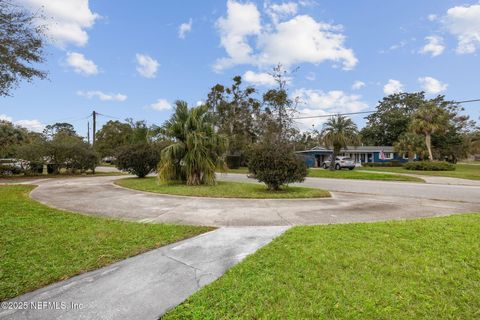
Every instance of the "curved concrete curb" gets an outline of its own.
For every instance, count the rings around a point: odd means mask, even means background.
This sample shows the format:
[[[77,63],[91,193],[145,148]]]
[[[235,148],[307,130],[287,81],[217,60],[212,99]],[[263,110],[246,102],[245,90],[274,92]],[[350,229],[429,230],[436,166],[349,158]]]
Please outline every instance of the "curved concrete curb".
[[[424,184],[388,183],[375,183],[363,181],[351,181],[311,178],[306,180],[305,185],[334,191],[331,198],[300,200],[278,199],[274,200],[260,199],[223,199],[170,196],[138,191],[113,185],[113,181],[119,177],[103,177],[56,179],[38,182],[39,186],[31,194],[32,198],[52,207],[85,213],[145,222],[157,222],[218,226],[278,226],[379,221],[395,219],[404,219],[480,211],[480,200],[477,196],[480,189],[475,188],[467,192],[464,186],[456,189],[443,190],[441,186],[429,186]],[[227,177],[233,181],[252,181],[240,175]],[[447,199],[432,200],[442,195]],[[419,197],[423,191],[426,197]],[[393,196],[392,193],[399,193],[400,196]],[[424,189],[414,189],[421,185]]]

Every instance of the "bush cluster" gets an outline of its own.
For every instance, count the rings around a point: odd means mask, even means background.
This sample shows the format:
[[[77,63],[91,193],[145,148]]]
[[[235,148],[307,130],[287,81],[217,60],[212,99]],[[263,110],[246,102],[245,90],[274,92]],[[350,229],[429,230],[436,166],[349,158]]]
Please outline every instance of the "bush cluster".
[[[456,166],[452,164],[444,161],[413,161],[415,162],[405,163],[404,168],[408,170],[429,171],[454,171]]]
[[[147,143],[137,144],[127,145],[121,148],[117,154],[115,162],[115,166],[120,170],[128,172],[142,178],[155,170],[157,165],[160,160],[160,154],[159,149]]]
[[[402,165],[402,163],[400,161],[396,160],[391,160],[393,161],[385,162],[370,162],[362,163],[362,166],[367,167],[401,167]]]
[[[279,190],[282,185],[295,182],[303,182],[307,174],[307,168],[303,160],[298,155],[297,156],[287,144],[279,143],[263,143],[251,147],[248,167],[250,172],[254,175],[257,180],[266,184],[269,190]]]

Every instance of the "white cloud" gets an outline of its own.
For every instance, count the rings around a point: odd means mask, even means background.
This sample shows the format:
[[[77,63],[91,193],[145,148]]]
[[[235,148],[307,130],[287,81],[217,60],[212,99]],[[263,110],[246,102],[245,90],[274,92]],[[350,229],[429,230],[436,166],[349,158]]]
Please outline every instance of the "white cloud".
[[[266,86],[273,86],[277,83],[276,82],[272,75],[268,73],[262,72],[264,73],[256,73],[252,71],[246,71],[242,78],[246,81],[250,83],[255,85]]]
[[[439,36],[431,35],[433,36],[429,36],[425,37],[426,42],[427,42],[425,46],[420,50],[420,53],[425,54],[429,54],[433,57],[438,56],[442,54],[445,48],[443,44],[443,38]]]
[[[190,18],[188,23],[182,23],[179,27],[178,34],[179,38],[183,39],[185,38],[187,33],[191,31],[192,27],[192,23],[194,22]]]
[[[91,99],[95,97],[102,101],[113,101],[122,102],[126,100],[127,96],[123,94],[118,93],[116,94],[110,93],[106,93],[96,90],[98,91],[77,91],[77,95],[82,96],[86,98]]]
[[[0,114],[0,120],[11,122],[12,122],[13,118],[8,116],[4,114]]]
[[[20,126],[34,132],[42,132],[45,127],[45,125],[40,122],[41,121],[35,119],[31,120],[23,120],[13,121],[13,118],[4,114],[0,114],[0,121],[7,121],[13,123],[18,126]]]
[[[95,75],[99,73],[98,68],[96,64],[91,60],[86,59],[84,55],[80,53],[72,52],[68,52],[66,61],[69,66],[72,67],[75,72],[88,76],[91,75]]]
[[[227,17],[222,17],[217,20],[216,26],[220,32],[221,44],[226,51],[229,57],[217,60],[216,65],[213,67],[217,70],[221,70],[237,64],[253,63],[254,59],[251,57],[253,50],[248,41],[249,36],[260,34],[261,29],[260,14],[255,4],[249,3],[244,4],[229,0],[227,3]]]
[[[270,4],[267,2],[265,2],[265,10],[267,14],[271,17],[273,23],[275,24],[279,22],[280,20],[296,14],[298,6],[297,3],[293,2],[288,2],[280,4]]]
[[[362,81],[358,80],[353,83],[352,88],[354,90],[358,90],[366,86],[366,84]]]
[[[337,32],[340,27],[324,23],[315,21],[311,16],[304,15],[294,17],[290,20],[278,24],[275,31],[271,33],[264,33],[259,37],[258,45],[261,50],[258,60],[260,64],[272,64],[281,63],[287,65],[298,63],[306,62],[318,64],[328,60],[343,64],[344,69],[351,69],[356,65],[357,61],[352,50],[348,49],[343,46],[345,36]]]
[[[200,106],[204,104],[205,102],[201,100],[200,100],[196,102],[196,106]]]
[[[151,108],[158,111],[170,110],[172,106],[171,105],[166,99],[158,99],[157,101],[149,106]]]
[[[43,132],[43,131],[45,128],[45,124],[42,123],[38,120],[35,119],[31,120],[21,120],[15,121],[15,124],[19,126],[23,127],[31,131],[36,132]]]
[[[64,47],[69,44],[80,46],[84,46],[88,41],[88,34],[86,30],[92,27],[96,20],[100,18],[100,15],[91,11],[88,0],[17,0],[18,4],[24,5],[34,13],[40,12],[41,13],[36,20],[41,25],[45,25],[47,34],[54,44],[60,47]]]
[[[437,94],[442,92],[446,90],[448,86],[448,85],[432,77],[422,77],[418,79],[418,80],[421,85],[423,90],[428,94]]]
[[[480,3],[468,6],[458,6],[448,9],[445,17],[443,17],[442,22],[450,33],[457,38],[458,44],[456,50],[457,53],[462,54],[467,54],[474,53],[480,44]]]
[[[437,20],[438,16],[435,14],[429,14],[427,17],[427,18],[429,21],[433,21]]]
[[[136,69],[139,74],[144,77],[149,78],[155,78],[158,68],[160,65],[158,61],[151,57],[145,54],[136,53],[137,68]]]
[[[339,90],[334,90],[326,92],[319,90],[306,89],[302,88],[294,91],[292,96],[300,98],[300,106],[298,109],[300,113],[299,117],[304,117],[320,115],[324,115],[338,113],[346,113],[362,111],[370,107],[360,99],[362,99],[361,95],[349,94]],[[305,128],[309,128],[313,125],[317,125],[325,121],[327,118],[312,118],[310,119],[302,119],[296,120]]]
[[[327,61],[332,61],[343,65],[343,69],[352,69],[358,62],[352,50],[344,47],[345,37],[341,32],[341,26],[318,22],[308,15],[298,15],[288,20],[262,26],[260,13],[254,3],[243,4],[230,0],[227,3],[227,15],[218,19],[217,24],[221,39],[221,45],[226,51],[228,57],[218,59],[214,67],[218,71],[240,64],[250,64],[258,66],[269,66],[281,63],[287,67],[297,63],[310,63],[317,64]],[[255,50],[252,44],[255,40]]]
[[[400,81],[392,79],[390,79],[384,86],[383,90],[386,95],[390,95],[396,93],[398,93],[404,91],[404,87],[402,83]]]

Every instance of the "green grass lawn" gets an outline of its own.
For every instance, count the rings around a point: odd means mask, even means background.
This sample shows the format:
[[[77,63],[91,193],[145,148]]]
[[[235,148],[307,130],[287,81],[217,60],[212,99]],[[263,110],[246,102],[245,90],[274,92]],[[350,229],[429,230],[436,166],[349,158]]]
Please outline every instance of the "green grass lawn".
[[[207,227],[152,224],[142,224],[89,216],[53,209],[32,200],[27,196],[34,186],[0,186],[0,300],[4,300],[60,280],[107,265],[113,262],[174,242],[211,230]]]
[[[343,179],[352,179],[371,180],[396,181],[425,182],[420,178],[398,175],[377,173],[373,173],[360,172],[356,169],[351,171],[345,169],[332,171],[319,168],[310,168],[308,172],[308,177],[330,178]],[[227,173],[249,174],[248,168],[243,167],[236,169],[228,169]]]
[[[438,218],[376,223],[295,227],[233,268],[217,281],[199,291],[164,317],[166,319],[480,319],[480,214],[470,214]]]
[[[339,170],[334,170],[334,171],[322,169],[316,169],[310,168],[308,175],[310,177],[330,178],[343,179],[352,179],[371,180],[396,181],[425,182],[421,178],[406,176],[398,175],[387,173],[379,173],[361,172],[356,169],[352,170],[345,170],[347,169]]]
[[[458,178],[468,179],[475,180],[480,180],[480,166],[472,164],[456,164],[456,171],[425,171],[407,170],[402,167],[365,167],[360,170],[381,171],[399,173],[403,173],[419,175],[434,176],[438,176]]]
[[[13,182],[23,180],[35,179],[48,178],[58,178],[79,177],[83,177],[106,176],[115,176],[128,175],[128,173],[122,172],[96,172],[95,174],[88,172],[89,173],[69,174],[65,173],[57,174],[49,174],[45,175],[41,174],[35,175],[27,175],[23,174],[13,175],[0,175],[0,183]]]
[[[216,186],[188,186],[184,184],[160,184],[154,176],[141,179],[137,178],[128,178],[115,181],[115,183],[121,186],[138,190],[172,195],[191,196],[225,198],[246,198],[263,199],[267,198],[271,199],[286,198],[315,198],[330,197],[330,192],[321,189],[289,186],[279,191],[275,192],[268,191],[264,184],[243,183],[218,181]]]

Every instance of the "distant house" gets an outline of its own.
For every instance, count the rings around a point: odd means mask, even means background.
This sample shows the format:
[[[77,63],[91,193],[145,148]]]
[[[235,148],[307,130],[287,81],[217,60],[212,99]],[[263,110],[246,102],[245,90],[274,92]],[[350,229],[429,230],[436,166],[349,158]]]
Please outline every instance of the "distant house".
[[[348,156],[358,164],[369,162],[386,162],[393,161],[408,162],[408,156],[395,153],[392,146],[350,146],[345,149],[341,149],[339,156]],[[302,155],[308,167],[321,167],[322,163],[330,157],[333,152],[333,150],[318,146],[308,150],[296,152]]]

